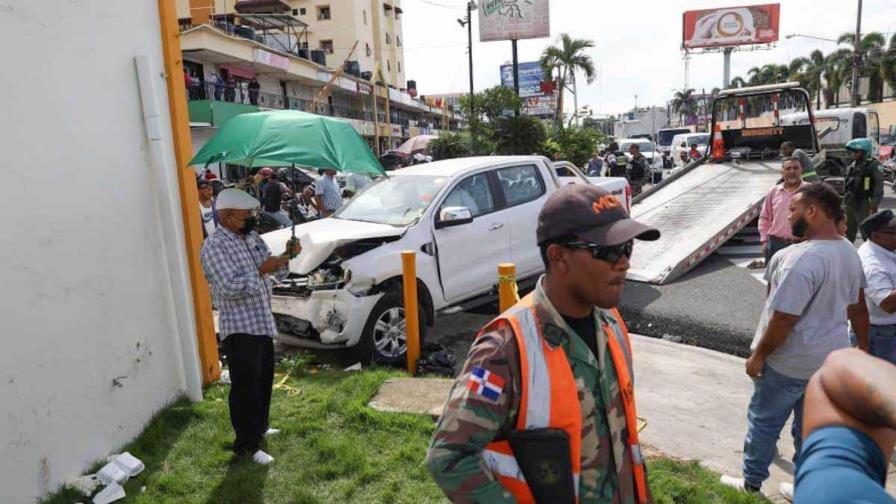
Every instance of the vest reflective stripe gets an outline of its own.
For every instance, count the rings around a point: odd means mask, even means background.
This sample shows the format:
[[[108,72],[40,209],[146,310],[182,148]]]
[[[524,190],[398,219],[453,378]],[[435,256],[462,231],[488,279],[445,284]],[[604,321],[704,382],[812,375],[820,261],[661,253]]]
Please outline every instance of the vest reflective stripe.
[[[638,502],[643,503],[648,502],[648,492],[646,472],[639,440],[634,394],[632,350],[627,330],[618,311],[614,309],[612,315],[616,323],[605,326],[610,350],[616,369],[619,385],[623,398],[628,436],[627,442],[631,452],[635,484],[637,492]]]
[[[540,335],[531,308],[519,311],[516,317],[520,331],[526,341],[525,348],[520,348],[521,353],[525,350],[526,358],[526,365],[521,367],[527,384],[526,405],[524,409],[523,405],[524,401],[521,401],[520,409],[525,411],[525,416],[520,417],[520,424],[523,429],[534,429],[547,427],[550,423],[551,403],[551,382]]]
[[[487,449],[482,451],[482,457],[487,467],[494,473],[498,475],[525,481],[524,476],[519,467],[519,466],[508,445],[505,453],[496,449]]]

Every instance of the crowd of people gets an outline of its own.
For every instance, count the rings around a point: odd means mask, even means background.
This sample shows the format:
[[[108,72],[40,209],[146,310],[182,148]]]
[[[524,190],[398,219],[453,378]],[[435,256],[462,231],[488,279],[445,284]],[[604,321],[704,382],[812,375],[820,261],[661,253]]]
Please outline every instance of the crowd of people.
[[[546,270],[532,294],[480,330],[451,392],[427,453],[426,464],[435,481],[454,502],[653,502],[638,432],[631,347],[628,331],[618,309],[635,240],[657,240],[661,232],[630,218],[620,200],[594,185],[567,185],[552,194],[537,217],[536,238]],[[794,152],[783,161],[782,182],[771,191],[762,210],[759,229],[767,258],[768,296],[744,367],[755,388],[747,409],[742,477],[724,476],[721,482],[744,491],[758,492],[768,475],[779,436],[788,419],[793,417],[795,484],[781,484],[783,496],[807,503],[849,502],[859,495],[869,503],[895,503],[883,489],[896,435],[896,272],[896,213],[877,210],[870,152],[854,144],[855,162],[850,166],[845,200],[823,182],[805,182],[806,169]],[[235,434],[234,451],[264,465],[274,461],[262,448],[263,437],[276,434],[269,417],[273,366],[272,337],[278,332],[270,308],[272,285],[288,273],[287,262],[301,252],[300,244],[290,241],[281,255],[274,255],[256,232],[255,211],[277,213],[275,202],[289,188],[275,171],[259,170],[261,202],[240,189],[226,189],[214,200],[207,180],[198,180],[204,227],[212,223],[200,256],[220,317],[220,335],[231,373],[230,414]],[[330,215],[342,201],[334,170],[325,170],[311,192],[322,216]],[[858,199],[867,214],[854,214],[865,242],[857,252],[847,235],[847,206]],[[618,147],[609,169],[621,170]],[[629,152],[637,164],[639,151]]]
[[[630,145],[627,154],[621,150],[618,142],[612,142],[604,149],[594,152],[589,160],[585,170],[588,176],[601,176],[626,178],[632,189],[632,195],[637,196],[642,192],[645,184],[658,183],[662,180],[663,173],[674,168],[675,164],[668,150],[664,150],[660,157],[651,161],[642,154],[640,146],[635,142]],[[683,166],[703,158],[703,154],[699,150],[697,144],[692,144],[690,150],[681,152],[681,162]]]
[[[184,69],[184,82],[189,100],[203,100],[212,98],[218,101],[238,102],[243,103],[247,101],[249,105],[259,106],[260,84],[254,76],[247,81],[237,81],[234,76],[225,71],[221,74],[209,74],[205,80],[195,75],[188,69]]]

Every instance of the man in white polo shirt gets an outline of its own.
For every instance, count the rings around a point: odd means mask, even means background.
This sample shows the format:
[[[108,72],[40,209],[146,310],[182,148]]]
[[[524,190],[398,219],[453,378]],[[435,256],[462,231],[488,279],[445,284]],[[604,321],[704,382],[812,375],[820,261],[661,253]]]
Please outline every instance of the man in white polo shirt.
[[[867,349],[870,354],[896,364],[896,214],[891,210],[883,210],[864,220],[861,224],[862,235],[867,240],[859,249],[859,253],[868,286],[865,291],[871,324]]]

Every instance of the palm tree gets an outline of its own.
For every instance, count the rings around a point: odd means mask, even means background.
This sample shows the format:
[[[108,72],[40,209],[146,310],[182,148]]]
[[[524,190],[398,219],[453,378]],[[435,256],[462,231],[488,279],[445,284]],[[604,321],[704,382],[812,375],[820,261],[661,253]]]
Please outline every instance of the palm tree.
[[[694,96],[695,90],[692,89],[683,90],[677,91],[674,96],[671,104],[674,112],[679,115],[680,121],[683,125],[685,121],[684,116],[690,116],[696,113],[697,106],[697,102]]]
[[[738,77],[733,78],[730,82],[729,89],[732,88],[740,88],[745,87],[749,84],[748,83],[744,78],[738,76]]]
[[[822,79],[825,69],[825,58],[823,54],[820,50],[814,50],[809,57],[798,58],[792,61],[789,67],[790,71],[789,79],[798,81],[801,85],[809,91],[810,97],[815,97],[816,101],[816,109],[819,109],[821,105],[822,83]]]
[[[825,56],[824,61],[824,76],[825,84],[823,88],[825,107],[828,108],[839,106],[839,95],[842,85],[849,80],[852,65],[851,58],[851,51],[847,49],[843,48]]]
[[[559,45],[551,45],[544,50],[541,59],[541,64],[546,75],[553,76],[556,69],[559,91],[556,120],[562,128],[563,101],[565,89],[569,82],[573,84],[574,104],[577,115],[578,114],[576,73],[580,71],[585,74],[587,83],[590,84],[594,81],[595,75],[594,63],[590,55],[586,54],[586,50],[594,47],[594,42],[586,39],[574,39],[567,33],[560,34]]]
[[[884,81],[889,85],[891,92],[896,93],[896,34],[891,36],[886,52],[884,51],[881,69],[881,75]]]
[[[854,34],[848,33],[842,34],[837,41],[841,44],[853,46],[848,50],[850,59],[854,58],[857,50],[861,57],[861,75],[869,79],[868,97],[869,101],[882,101],[884,78],[888,71],[884,69],[887,51],[885,38],[881,33],[871,32],[862,37],[859,47],[856,49]]]

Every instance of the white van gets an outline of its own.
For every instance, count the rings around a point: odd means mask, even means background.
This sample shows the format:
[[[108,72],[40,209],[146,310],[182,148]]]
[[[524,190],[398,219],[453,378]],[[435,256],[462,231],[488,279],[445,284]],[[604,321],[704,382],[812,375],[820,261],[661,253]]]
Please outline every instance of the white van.
[[[680,127],[678,128],[668,128],[662,129],[657,132],[657,139],[656,143],[657,151],[659,151],[660,155],[665,152],[671,152],[674,137],[681,134],[693,133],[693,127]]]
[[[689,152],[691,144],[697,144],[697,148],[701,155],[706,156],[710,139],[710,133],[683,133],[675,136],[672,141],[671,151],[670,156],[673,160],[675,166],[685,166],[680,159],[681,152]]]

